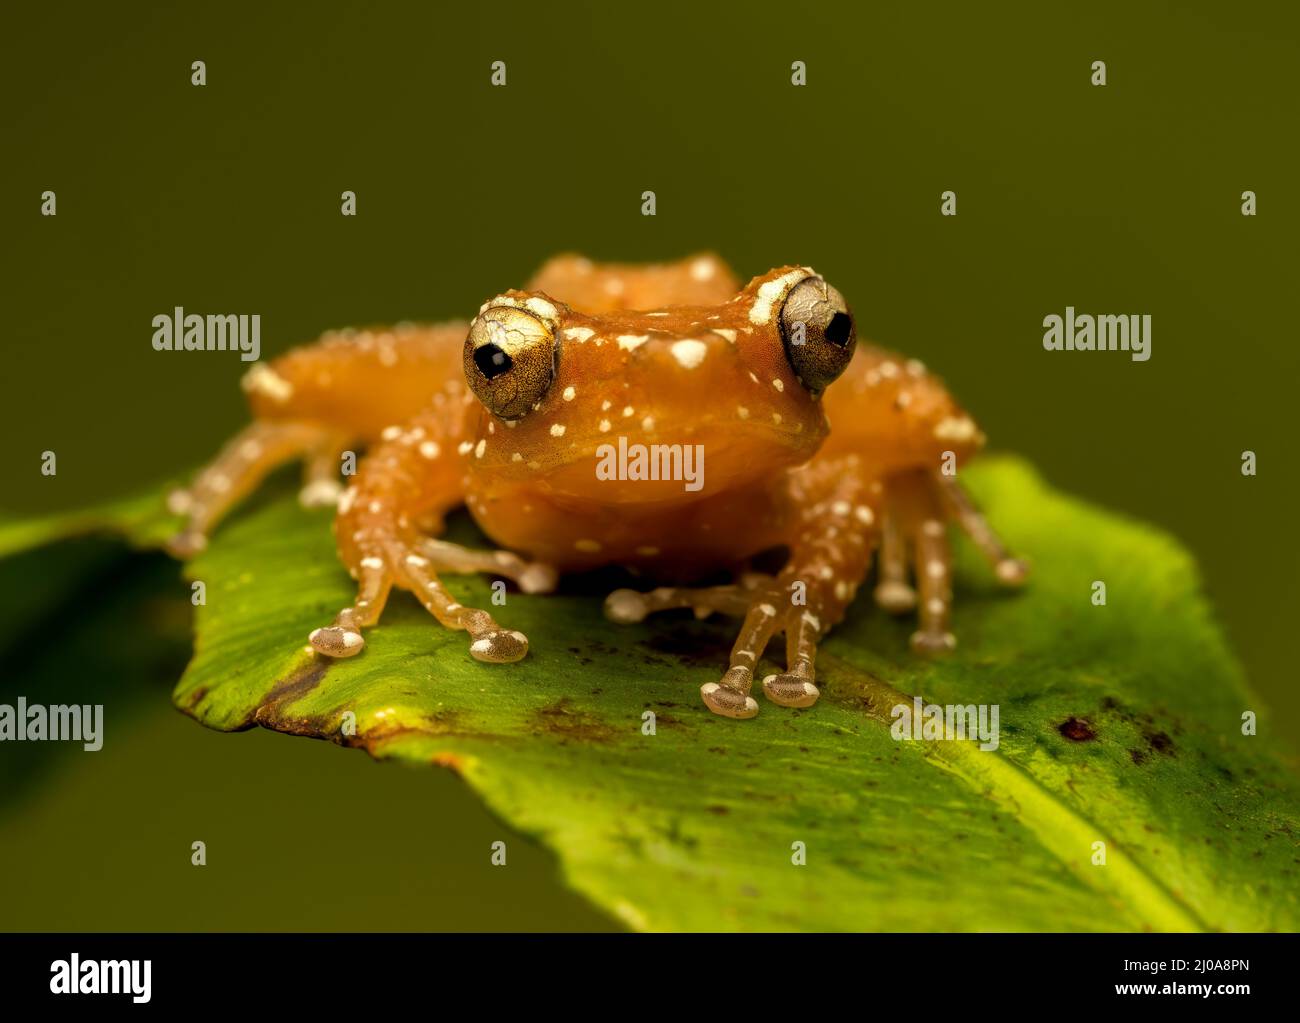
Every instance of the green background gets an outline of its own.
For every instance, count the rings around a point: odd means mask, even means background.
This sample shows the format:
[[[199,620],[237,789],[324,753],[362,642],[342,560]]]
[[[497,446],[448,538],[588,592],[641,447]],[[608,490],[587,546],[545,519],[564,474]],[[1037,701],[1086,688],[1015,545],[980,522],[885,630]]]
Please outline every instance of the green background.
[[[341,325],[464,316],[561,249],[617,260],[661,259],[712,247],[746,277],[787,262],[812,263],[849,297],[864,336],[919,358],[944,375],[996,445],[1026,454],[1053,484],[1165,527],[1195,551],[1221,618],[1255,688],[1286,718],[1300,709],[1293,678],[1297,576],[1294,441],[1297,125],[1300,34],[1284,4],[1089,4],[1071,12],[1041,5],[495,4],[16,8],[5,15],[0,80],[6,110],[0,179],[5,307],[4,508],[38,514],[120,495],[200,463],[245,419],[234,353],[154,353],[150,319],[178,304],[197,312],[261,313],[265,357]],[[494,822],[448,773],[412,772],[271,734],[215,735],[170,710],[168,693],[185,658],[185,590],[167,561],[125,563],[97,546],[80,549],[107,565],[58,616],[7,649],[0,698],[102,699],[111,731],[103,753],[0,749],[0,872],[24,880],[0,907],[0,928],[584,928],[612,926],[559,887],[550,858]],[[1153,357],[1043,351],[1041,319],[1069,305],[1082,312],[1152,314]],[[21,606],[36,568],[4,574],[6,607]],[[488,866],[489,843],[510,840],[510,868]],[[209,867],[189,867],[189,843],[208,841]],[[58,216],[38,215],[43,190],[58,192]],[[342,190],[357,192],[359,216],[339,215]],[[1242,450],[1258,452],[1259,476],[1240,475]],[[508,86],[489,85],[491,61],[507,61]],[[943,190],[957,192],[958,216],[938,215]],[[58,452],[58,476],[39,475],[43,450]],[[1240,216],[1244,189],[1258,193],[1259,216]],[[1107,61],[1108,85],[1090,85],[1092,60]],[[206,61],[208,85],[190,85],[190,62]],[[790,86],[794,59],[808,63],[808,85]],[[640,216],[645,189],[657,192],[658,216]]]

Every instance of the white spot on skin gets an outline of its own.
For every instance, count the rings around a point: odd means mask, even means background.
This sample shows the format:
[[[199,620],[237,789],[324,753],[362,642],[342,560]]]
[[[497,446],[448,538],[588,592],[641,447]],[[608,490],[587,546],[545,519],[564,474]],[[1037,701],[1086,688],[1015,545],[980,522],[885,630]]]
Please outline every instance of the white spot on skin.
[[[568,401],[572,401],[576,396],[576,389],[571,385],[566,387],[562,393],[563,400]]]
[[[837,501],[832,504],[831,509],[832,513],[841,517],[847,517],[851,511],[851,507],[848,501]]]
[[[562,437],[566,431],[566,427],[564,424],[556,423],[551,426],[550,431],[551,436],[556,437]]]
[[[374,570],[378,570],[384,568],[384,563],[381,558],[373,556],[368,556],[361,559],[360,564],[362,567]]]
[[[423,568],[429,566],[429,561],[425,558],[415,554],[411,554],[406,557],[405,561],[407,565],[418,568]]]
[[[942,561],[934,559],[927,563],[927,572],[930,577],[934,579],[942,579],[946,573],[946,568]]]
[[[475,448],[475,458],[482,458],[485,452],[486,446],[486,439],[480,439]]]
[[[863,524],[868,526],[872,524],[874,520],[874,515],[870,507],[863,505],[859,505],[854,512],[856,518]]]
[[[737,414],[740,419],[744,420],[749,417],[749,410],[743,406],[737,406]]]
[[[626,406],[621,413],[625,417],[630,417],[635,414],[635,410],[633,406]]]
[[[257,363],[241,378],[241,388],[247,393],[261,393],[279,403],[287,402],[294,392],[294,386],[269,367],[261,363]]]
[[[649,340],[649,335],[619,335],[616,340],[620,349],[631,352]]]
[[[472,441],[463,441],[458,446],[458,453],[462,455],[466,455],[473,449],[474,445]]]
[[[693,369],[700,365],[707,353],[707,346],[701,341],[694,339],[685,339],[674,342],[671,346],[672,355],[681,366],[687,369]]]
[[[879,368],[880,375],[885,378],[890,379],[897,377],[899,374],[899,368],[896,363],[889,361],[884,361]]]
[[[782,298],[791,287],[814,273],[808,267],[786,273],[780,277],[760,285],[754,302],[749,311],[749,320],[756,325],[764,325],[770,322],[774,305],[778,299]]]
[[[690,267],[690,274],[693,279],[700,282],[708,281],[714,277],[716,273],[716,265],[712,259],[706,257],[702,257],[695,260]]]
[[[610,400],[607,399],[602,401],[601,407],[601,411],[608,411],[611,407],[612,404]]]
[[[724,338],[724,339],[733,344],[736,342],[737,334],[736,330],[728,328],[713,328],[713,332]]]
[[[602,419],[599,423],[598,428],[600,432],[608,432],[611,427],[611,422],[607,419]]]
[[[778,378],[774,378],[771,382],[773,387],[779,392],[784,392],[784,386],[783,382]]]
[[[440,453],[440,447],[436,442],[428,440],[421,443],[418,449],[420,454],[427,459],[436,459]]]
[[[566,328],[564,332],[566,339],[581,343],[592,337],[595,332],[588,327],[574,327]]]
[[[643,419],[641,424],[643,429],[647,431],[653,430],[655,425],[655,421],[653,417],[648,416]]]
[[[343,494],[338,503],[338,512],[341,514],[347,514],[351,509],[356,499],[357,492],[355,488],[349,488]]]
[[[385,441],[392,441],[398,438],[402,434],[401,426],[393,425],[384,429],[381,433],[381,439]]]
[[[967,416],[961,417],[947,417],[939,422],[935,427],[933,433],[935,439],[943,441],[962,442],[973,440],[977,432],[974,422]]]
[[[514,452],[511,458],[512,462],[522,462],[522,454],[519,452]]]

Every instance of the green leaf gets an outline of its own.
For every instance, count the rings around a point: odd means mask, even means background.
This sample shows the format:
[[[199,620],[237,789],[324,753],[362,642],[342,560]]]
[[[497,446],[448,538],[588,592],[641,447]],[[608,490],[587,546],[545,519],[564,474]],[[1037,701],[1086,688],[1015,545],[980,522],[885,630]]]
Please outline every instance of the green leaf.
[[[264,500],[223,527],[188,573],[207,583],[207,605],[198,609],[196,653],[174,695],[180,708],[215,729],[262,726],[362,747],[377,757],[451,767],[505,820],[556,850],[570,884],[634,928],[657,929],[1295,930],[1297,926],[1297,783],[1268,737],[1271,721],[1247,688],[1207,610],[1190,557],[1169,537],[1055,493],[1021,462],[1000,458],[979,464],[964,477],[1006,539],[1035,563],[1035,577],[1023,593],[1000,593],[971,549],[959,546],[955,617],[959,651],[941,662],[921,661],[906,648],[911,623],[888,618],[861,598],[818,657],[822,701],[804,712],[766,704],[753,722],[718,719],[699,703],[698,686],[721,675],[736,624],[665,614],[636,627],[613,626],[600,615],[600,592],[626,580],[579,579],[558,597],[510,594],[497,619],[530,635],[532,653],[517,665],[485,665],[470,659],[464,634],[442,631],[408,595],[396,595],[361,657],[331,663],[305,649],[305,636],[352,598],[351,581],[336,562],[327,516],[301,511],[287,493]],[[890,735],[891,708],[916,696],[937,704],[998,704],[1001,747],[986,753],[972,743],[897,741]],[[489,579],[452,576],[450,586],[466,603],[489,605]],[[1258,712],[1260,736],[1242,735],[1242,713]],[[1108,605],[1090,603],[1092,580],[1107,582]],[[657,735],[641,734],[645,710],[656,714]],[[804,843],[807,865],[792,864],[793,843]],[[1105,842],[1105,865],[1093,864],[1096,842]]]

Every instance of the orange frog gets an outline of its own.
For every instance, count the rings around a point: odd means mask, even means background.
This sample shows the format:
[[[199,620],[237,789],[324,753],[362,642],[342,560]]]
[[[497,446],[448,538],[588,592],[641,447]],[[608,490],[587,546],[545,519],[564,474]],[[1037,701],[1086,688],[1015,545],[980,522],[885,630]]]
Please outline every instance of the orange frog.
[[[598,264],[570,255],[549,261],[524,291],[507,291],[483,304],[472,322],[335,333],[249,372],[244,381],[255,419],[171,504],[189,520],[171,546],[182,557],[201,548],[218,519],[280,462],[305,459],[304,503],[338,502],[335,528],[340,558],[357,582],[357,598],[309,638],[318,654],[336,658],[359,654],[393,587],[413,592],[442,627],[468,631],[471,656],[486,662],[513,662],[527,655],[528,639],[448,593],[439,573],[487,572],[513,580],[526,594],[551,591],[560,573],[620,564],[665,584],[646,593],[618,589],[604,603],[608,618],[626,624],[674,607],[734,615],[743,621],[725,673],[700,689],[709,710],[738,719],[756,715],[752,673],[772,636],[785,633],[786,671],[763,679],[764,695],[784,707],[808,707],[819,697],[814,671],[817,643],[845,614],[879,551],[875,600],[890,613],[918,612],[913,648],[928,653],[950,650],[951,559],[946,523],[954,519],[989,557],[1002,583],[1022,582],[1026,566],[1009,556],[954,479],[942,470],[976,453],[984,435],[918,362],[858,343],[852,314],[839,292],[809,268],[783,266],[742,286],[716,257],[701,255],[677,263],[645,266]],[[445,513],[463,503],[500,550],[473,550],[437,539]],[[338,479],[341,453],[364,444],[368,452],[344,490]],[[749,571],[752,557],[776,548],[789,554],[774,575]],[[690,588],[684,585],[725,570],[735,573],[732,584]]]

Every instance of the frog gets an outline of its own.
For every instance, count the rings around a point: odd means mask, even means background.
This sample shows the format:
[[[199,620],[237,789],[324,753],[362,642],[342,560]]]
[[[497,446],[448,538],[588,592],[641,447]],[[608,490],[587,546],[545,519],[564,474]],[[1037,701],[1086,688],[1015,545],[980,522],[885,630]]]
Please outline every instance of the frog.
[[[180,558],[195,556],[224,516],[284,462],[303,463],[302,504],[331,506],[338,557],[355,583],[355,599],[307,636],[310,649],[325,660],[360,656],[394,589],[414,594],[439,627],[467,633],[469,657],[488,664],[517,662],[529,653],[529,637],[454,597],[443,576],[486,572],[528,594],[551,594],[565,574],[620,567],[641,585],[614,589],[602,604],[608,621],[625,627],[676,609],[740,622],[726,667],[699,690],[708,711],[738,721],[757,716],[756,672],[771,640],[785,636],[785,670],[766,674],[758,687],[769,702],[784,708],[810,708],[818,699],[816,651],[870,581],[874,604],[892,616],[916,615],[909,646],[920,656],[940,656],[954,649],[951,532],[964,531],[1006,587],[1024,584],[1029,563],[1009,552],[956,477],[987,441],[978,425],[923,363],[858,339],[857,321],[841,292],[809,266],[783,265],[742,283],[720,256],[702,253],[663,263],[602,263],[572,253],[553,257],[524,286],[489,297],[470,320],[336,331],[249,370],[241,380],[254,418],[168,505],[185,523],[168,544]],[[493,548],[470,548],[442,539],[448,514],[463,505]],[[340,477],[340,465],[359,448],[365,452],[353,473]],[[690,479],[684,479],[682,454],[699,456]]]

